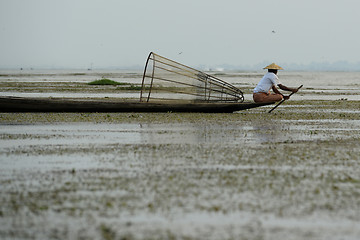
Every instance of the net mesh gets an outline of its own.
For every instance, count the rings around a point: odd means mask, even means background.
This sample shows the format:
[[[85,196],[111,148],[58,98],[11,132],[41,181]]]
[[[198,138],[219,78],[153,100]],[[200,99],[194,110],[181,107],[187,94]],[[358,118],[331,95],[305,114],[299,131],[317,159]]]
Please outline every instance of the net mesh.
[[[243,92],[239,89],[232,85],[215,77],[171,60],[151,52],[149,55],[145,66],[141,88],[140,101],[145,102],[160,100],[160,101],[171,100],[184,100],[200,102],[244,102]]]

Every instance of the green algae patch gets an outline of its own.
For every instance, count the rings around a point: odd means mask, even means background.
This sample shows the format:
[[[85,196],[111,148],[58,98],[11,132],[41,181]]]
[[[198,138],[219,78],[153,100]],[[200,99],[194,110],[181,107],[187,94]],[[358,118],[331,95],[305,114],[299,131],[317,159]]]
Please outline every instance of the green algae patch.
[[[126,83],[122,83],[108,79],[104,78],[102,79],[93,81],[88,83],[88,85],[127,85]]]

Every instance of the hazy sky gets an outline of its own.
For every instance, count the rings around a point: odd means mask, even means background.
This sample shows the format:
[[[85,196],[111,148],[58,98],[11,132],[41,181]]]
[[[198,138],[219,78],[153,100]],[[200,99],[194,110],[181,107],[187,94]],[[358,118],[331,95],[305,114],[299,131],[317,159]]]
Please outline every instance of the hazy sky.
[[[360,0],[196,0],[0,0],[0,68],[13,67],[58,67],[89,68],[92,63],[94,68],[111,67],[124,67],[136,65],[144,66],[147,55],[151,51],[191,66],[202,65],[215,66],[221,64],[244,65],[252,65],[266,61],[281,64],[295,63],[306,64],[313,62],[332,62],[342,60],[352,62],[360,62]]]

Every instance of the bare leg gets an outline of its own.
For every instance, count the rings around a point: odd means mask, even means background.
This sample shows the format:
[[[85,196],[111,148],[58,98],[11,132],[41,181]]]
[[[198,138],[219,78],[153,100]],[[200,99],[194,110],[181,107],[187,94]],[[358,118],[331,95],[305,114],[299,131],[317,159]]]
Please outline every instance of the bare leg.
[[[283,100],[283,96],[280,94],[274,94],[258,93],[254,93],[253,96],[253,100],[257,103],[275,102]]]

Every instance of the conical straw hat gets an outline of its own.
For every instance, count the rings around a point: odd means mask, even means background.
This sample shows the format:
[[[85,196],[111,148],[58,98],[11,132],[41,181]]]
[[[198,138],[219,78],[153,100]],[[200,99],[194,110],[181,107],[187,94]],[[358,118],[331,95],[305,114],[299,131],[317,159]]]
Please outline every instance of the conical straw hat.
[[[283,68],[274,63],[271,64],[263,68],[264,69],[270,69],[279,70],[283,70]]]

